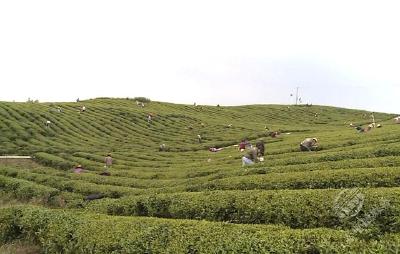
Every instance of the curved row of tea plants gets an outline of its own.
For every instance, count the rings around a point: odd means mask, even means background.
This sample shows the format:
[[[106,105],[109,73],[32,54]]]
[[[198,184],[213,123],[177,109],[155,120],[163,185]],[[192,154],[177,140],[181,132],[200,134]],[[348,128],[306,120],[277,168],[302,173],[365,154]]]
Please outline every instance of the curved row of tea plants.
[[[73,211],[51,210],[34,207],[19,206],[19,207],[0,209],[0,242],[4,243],[16,239],[28,240],[41,246],[44,253],[186,253],[213,253],[218,252],[225,253],[229,252],[236,253],[374,253],[386,253],[394,249],[399,241],[399,235],[387,235],[380,240],[367,242],[359,239],[349,232],[326,229],[295,230],[280,226],[272,226],[238,225],[223,223],[201,222],[184,220],[170,220],[150,218],[121,217],[98,215]]]

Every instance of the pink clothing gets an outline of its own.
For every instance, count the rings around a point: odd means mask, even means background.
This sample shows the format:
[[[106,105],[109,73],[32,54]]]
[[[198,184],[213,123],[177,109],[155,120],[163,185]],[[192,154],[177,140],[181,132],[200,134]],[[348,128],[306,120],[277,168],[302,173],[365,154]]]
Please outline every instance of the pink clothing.
[[[76,173],[80,173],[84,170],[80,167],[77,167],[73,169],[73,172]]]

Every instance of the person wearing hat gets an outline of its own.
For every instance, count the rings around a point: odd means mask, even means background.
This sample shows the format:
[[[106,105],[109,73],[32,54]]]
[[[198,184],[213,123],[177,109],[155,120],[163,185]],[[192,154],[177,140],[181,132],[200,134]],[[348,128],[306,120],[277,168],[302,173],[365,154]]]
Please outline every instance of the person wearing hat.
[[[258,140],[256,143],[257,153],[257,157],[263,157],[265,152],[265,147],[264,140],[262,139]]]
[[[111,154],[107,154],[107,156],[105,158],[105,168],[110,168],[112,166],[113,160],[111,156]]]
[[[317,148],[317,144],[318,140],[317,138],[307,138],[301,142],[300,145],[300,150],[303,151],[312,151],[316,149]]]
[[[166,151],[166,145],[165,144],[161,144],[159,147],[159,151]]]

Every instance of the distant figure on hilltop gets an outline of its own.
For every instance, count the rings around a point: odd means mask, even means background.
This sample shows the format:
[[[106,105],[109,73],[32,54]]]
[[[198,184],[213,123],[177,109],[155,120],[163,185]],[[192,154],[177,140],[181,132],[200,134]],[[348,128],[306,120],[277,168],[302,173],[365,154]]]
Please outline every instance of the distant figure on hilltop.
[[[307,138],[301,142],[300,145],[300,150],[303,151],[312,151],[316,150],[317,146],[318,140],[317,138]]]
[[[80,102],[80,99],[78,98],[77,97],[76,102]]]
[[[105,164],[104,167],[104,171],[98,175],[106,176],[110,176],[111,175],[109,171],[108,171],[111,167],[113,163],[113,160],[110,153],[108,154],[107,155],[104,160]]]
[[[166,145],[165,144],[161,144],[159,148],[159,151],[166,151]]]
[[[106,155],[104,162],[105,160],[105,167],[106,169],[111,168],[112,164],[113,164],[113,160],[111,154],[107,154],[107,157]]]
[[[371,127],[375,127],[376,125],[375,121],[374,112],[371,113],[371,117],[372,123],[370,124],[374,125]]]

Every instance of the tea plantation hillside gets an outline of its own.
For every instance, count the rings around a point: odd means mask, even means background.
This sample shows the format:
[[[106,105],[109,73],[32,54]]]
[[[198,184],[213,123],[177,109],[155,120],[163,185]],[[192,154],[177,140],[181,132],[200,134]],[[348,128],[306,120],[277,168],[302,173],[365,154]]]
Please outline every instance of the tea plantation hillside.
[[[229,107],[182,105],[147,101],[143,107],[131,99],[100,98],[74,103],[22,103],[0,102],[0,155],[30,155],[34,160],[0,159],[0,244],[26,243],[45,253],[399,253],[400,247],[400,125],[393,122],[394,114],[374,113],[375,121],[383,126],[360,134],[349,123],[367,126],[371,121],[371,112],[321,106],[305,106],[258,105]],[[261,138],[267,143],[264,161],[243,168],[241,158],[247,153],[238,151],[237,143],[246,138],[253,144]],[[320,143],[316,152],[299,152],[299,143],[307,137],[317,137]],[[104,171],[104,158],[110,152],[114,160],[108,177],[99,174]],[[71,170],[80,163],[86,171],[78,174]],[[279,131],[281,135],[274,137],[269,136],[271,131]],[[210,147],[224,148],[218,152],[209,152]],[[99,199],[89,201],[88,196],[95,194]],[[166,144],[166,151],[158,151],[161,144]]]

